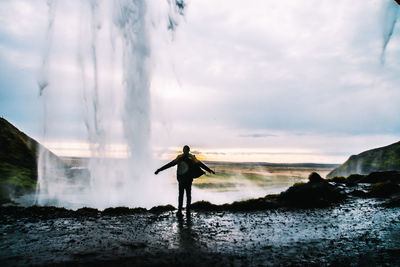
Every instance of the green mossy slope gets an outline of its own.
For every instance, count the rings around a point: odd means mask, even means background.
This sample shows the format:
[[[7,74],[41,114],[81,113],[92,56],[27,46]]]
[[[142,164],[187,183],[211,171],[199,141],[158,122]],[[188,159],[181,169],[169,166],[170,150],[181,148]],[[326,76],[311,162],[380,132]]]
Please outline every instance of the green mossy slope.
[[[17,129],[17,128],[3,118],[0,118],[0,203],[5,203],[10,201],[13,196],[19,196],[23,194],[32,192],[36,189],[37,173],[37,157],[40,147],[44,148],[36,141]],[[63,163],[58,157],[49,151],[48,150],[49,155],[58,162]]]
[[[360,174],[367,175],[373,172],[392,171],[400,171],[400,142],[398,142],[387,146],[370,150],[361,153],[357,155],[353,155],[344,163],[335,169],[327,175],[327,178],[331,178],[337,176],[347,176],[351,174]]]
[[[39,146],[37,142],[20,131],[6,120],[4,118],[0,118],[0,187],[0,202],[7,202],[10,200],[10,196],[19,195],[34,190],[35,188],[37,177],[37,165],[36,160]]]

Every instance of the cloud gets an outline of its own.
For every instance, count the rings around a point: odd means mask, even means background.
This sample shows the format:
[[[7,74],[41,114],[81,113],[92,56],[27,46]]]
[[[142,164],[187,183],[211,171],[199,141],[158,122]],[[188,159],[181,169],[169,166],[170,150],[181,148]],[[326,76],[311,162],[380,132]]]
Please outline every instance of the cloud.
[[[31,41],[37,37],[37,31],[43,24],[46,20],[46,5],[44,1],[40,1],[36,0],[28,1],[15,0],[9,1],[0,1],[0,31],[2,35],[6,34],[10,37],[14,38],[19,39],[31,38]]]
[[[261,138],[270,137],[274,137],[277,135],[271,134],[266,134],[258,133],[255,133],[251,134],[242,134],[238,136],[245,138],[251,137],[249,138]]]
[[[196,98],[198,94],[209,94],[209,99],[197,99],[196,106],[181,104],[177,107],[176,113],[185,113],[185,118],[192,118],[204,122],[210,119],[197,113],[201,106],[217,117],[219,122],[230,127],[247,127],[256,129],[318,132],[322,134],[331,132],[342,133],[398,133],[400,122],[397,104],[389,99],[398,99],[399,95],[397,88],[398,78],[394,77],[395,69],[381,69],[379,62],[381,35],[380,10],[373,1],[367,2],[356,2],[350,5],[345,0],[333,3],[325,1],[312,1],[307,4],[281,0],[279,4],[268,2],[258,3],[244,7],[241,3],[233,1],[224,12],[209,8],[206,3],[191,3],[188,10],[187,24],[177,36],[176,49],[177,72],[186,95],[191,94],[192,98],[186,98],[187,103]],[[205,88],[200,91],[194,88]]]

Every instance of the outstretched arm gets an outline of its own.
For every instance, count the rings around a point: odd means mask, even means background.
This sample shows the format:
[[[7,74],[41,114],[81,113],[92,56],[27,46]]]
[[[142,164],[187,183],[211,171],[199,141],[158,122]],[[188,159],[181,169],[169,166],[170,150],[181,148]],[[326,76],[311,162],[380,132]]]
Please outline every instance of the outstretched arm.
[[[199,160],[197,158],[196,160],[197,164],[203,169],[209,172],[210,173],[214,174],[216,173],[212,170]]]
[[[160,172],[171,167],[175,166],[177,164],[178,160],[176,159],[172,161],[156,170],[155,173],[156,175]]]

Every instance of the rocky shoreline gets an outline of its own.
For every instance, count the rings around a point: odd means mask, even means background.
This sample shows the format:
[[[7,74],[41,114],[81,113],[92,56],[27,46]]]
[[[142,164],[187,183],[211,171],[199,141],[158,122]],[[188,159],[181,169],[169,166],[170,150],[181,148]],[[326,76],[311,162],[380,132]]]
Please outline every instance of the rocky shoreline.
[[[56,207],[24,207],[6,206],[0,207],[0,261],[3,266],[64,266],[68,265],[87,266],[112,266],[116,265],[151,266],[171,265],[178,266],[227,266],[272,266],[281,265],[301,266],[305,265],[324,266],[392,266],[400,264],[400,216],[398,184],[399,172],[385,172],[362,176],[337,177],[326,181],[314,173],[310,175],[308,183],[296,184],[281,194],[216,206],[208,202],[193,203],[192,212],[176,217],[173,205],[159,206],[151,209],[119,207],[102,210],[83,208],[75,211]]]

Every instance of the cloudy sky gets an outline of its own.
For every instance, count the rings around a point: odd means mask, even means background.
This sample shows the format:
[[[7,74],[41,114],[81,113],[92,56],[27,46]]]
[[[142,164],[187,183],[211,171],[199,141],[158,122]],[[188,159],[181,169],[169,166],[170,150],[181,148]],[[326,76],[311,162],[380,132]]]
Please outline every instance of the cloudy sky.
[[[149,35],[151,51],[151,145],[157,158],[188,144],[207,159],[242,161],[342,163],[352,154],[358,154],[364,150],[393,143],[400,140],[400,42],[399,9],[392,0],[341,0],[336,1],[318,0],[297,1],[287,0],[218,1],[188,0],[183,16],[177,16],[176,32],[164,31],[168,21],[162,10],[167,7],[166,1],[148,1]],[[82,61],[90,65],[90,49],[84,50],[81,46],[88,47],[93,37],[90,33],[90,1],[59,1],[54,8],[53,32],[49,35],[49,10],[45,0],[1,0],[0,8],[0,115],[31,136],[43,142],[61,155],[88,155],[87,133],[82,119],[85,107],[82,97],[81,75],[90,75],[82,69]],[[121,97],[119,77],[123,71],[118,57],[110,56],[115,30],[108,17],[106,1],[98,1],[100,7],[96,18],[98,27],[96,52],[98,56],[100,97],[117,104]],[[38,83],[45,75],[54,93],[44,100],[39,94]],[[111,138],[116,150],[124,150],[119,140]],[[111,120],[106,120],[105,128],[115,128]],[[104,101],[103,116],[107,117],[107,106]],[[384,58],[381,50],[388,40]],[[117,43],[112,53],[119,54]],[[43,59],[48,60],[44,68]]]

